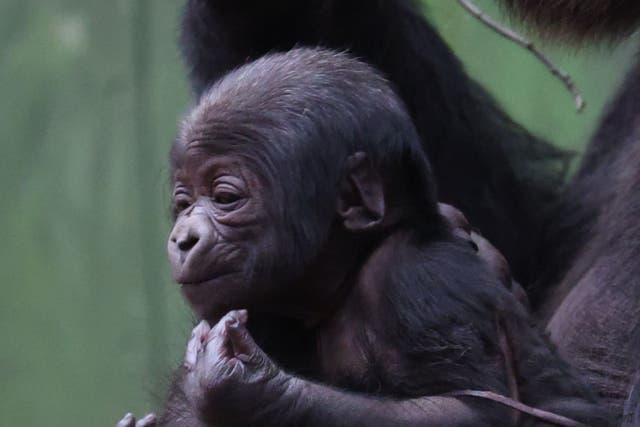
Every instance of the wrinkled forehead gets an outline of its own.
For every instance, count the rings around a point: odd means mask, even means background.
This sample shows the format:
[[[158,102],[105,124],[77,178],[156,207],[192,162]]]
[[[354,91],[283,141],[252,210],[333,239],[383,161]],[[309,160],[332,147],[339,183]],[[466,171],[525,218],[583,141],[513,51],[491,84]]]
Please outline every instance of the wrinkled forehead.
[[[192,170],[197,169],[198,165],[204,163],[213,158],[220,156],[222,153],[218,154],[211,152],[205,145],[195,141],[178,137],[171,148],[170,157],[171,168],[173,172]]]
[[[305,145],[312,126],[309,120],[291,117],[285,109],[271,108],[267,109],[245,108],[241,105],[233,105],[218,102],[213,105],[196,108],[182,124],[171,152],[172,167],[176,168],[203,161],[215,156],[228,155],[243,158],[258,167],[276,163],[289,163],[298,151],[306,149],[301,146]]]
[[[206,181],[218,173],[222,172],[247,178],[251,177],[252,182],[257,179],[265,183],[274,179],[274,157],[274,151],[280,151],[261,135],[251,135],[234,130],[231,123],[214,126],[209,123],[204,130],[193,126],[181,130],[172,147],[170,155],[171,178],[173,183],[179,182],[198,185],[200,181]],[[218,132],[214,128],[220,128]]]
[[[261,188],[265,191],[267,184],[263,172],[248,162],[244,157],[231,154],[213,154],[200,147],[176,145],[172,151],[173,163],[171,174],[172,185],[187,186],[197,190],[209,188],[215,180],[225,176],[239,179],[251,188]]]

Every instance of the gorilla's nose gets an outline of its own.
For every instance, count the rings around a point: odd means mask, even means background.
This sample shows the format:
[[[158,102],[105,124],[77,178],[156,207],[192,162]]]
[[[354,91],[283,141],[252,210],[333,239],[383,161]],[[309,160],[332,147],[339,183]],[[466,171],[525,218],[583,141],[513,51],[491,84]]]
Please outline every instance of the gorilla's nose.
[[[198,217],[192,218],[183,218],[176,223],[169,238],[168,247],[169,258],[174,268],[182,269],[185,263],[189,258],[198,257],[199,247],[201,247],[207,231],[203,229],[202,219]]]
[[[170,235],[170,241],[173,247],[174,255],[178,255],[181,263],[183,263],[191,251],[196,246],[200,239],[199,233],[193,227],[183,226],[184,227],[179,227]]]
[[[218,241],[216,230],[209,216],[199,210],[194,211],[180,216],[176,221],[167,242],[168,255],[174,278],[179,283],[193,282],[201,279],[202,275],[207,273],[209,262],[209,254]]]
[[[182,235],[176,236],[175,241],[174,241],[178,248],[180,252],[184,253],[185,255],[189,253],[194,246],[198,243],[199,237],[195,235],[190,230],[186,233],[182,233]]]

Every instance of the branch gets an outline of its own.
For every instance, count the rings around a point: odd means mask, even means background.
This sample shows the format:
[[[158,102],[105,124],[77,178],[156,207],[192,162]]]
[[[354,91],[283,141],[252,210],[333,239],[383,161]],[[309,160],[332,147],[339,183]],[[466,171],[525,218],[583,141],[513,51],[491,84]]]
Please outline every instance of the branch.
[[[589,427],[585,424],[574,420],[554,413],[529,406],[522,403],[490,391],[462,390],[449,393],[445,395],[456,397],[467,396],[490,400],[512,408],[523,413],[527,414],[540,420],[546,421],[546,423],[554,424],[558,426],[569,427]]]
[[[458,0],[458,3],[471,14],[484,24],[503,37],[525,48],[543,63],[552,74],[562,81],[569,92],[573,95],[577,111],[582,112],[586,104],[581,93],[568,73],[562,70],[557,66],[529,40],[521,35],[495,21],[487,15],[470,0]]]

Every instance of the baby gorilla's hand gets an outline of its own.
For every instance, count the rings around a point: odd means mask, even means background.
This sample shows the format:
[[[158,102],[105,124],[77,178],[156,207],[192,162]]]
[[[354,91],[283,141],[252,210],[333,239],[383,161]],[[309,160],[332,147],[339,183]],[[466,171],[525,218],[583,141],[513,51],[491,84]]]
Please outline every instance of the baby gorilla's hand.
[[[248,315],[245,310],[228,312],[212,329],[204,320],[194,329],[187,347],[184,364],[187,373],[184,382],[184,391],[203,421],[217,425],[226,425],[228,420],[240,425],[247,425],[255,420],[258,413],[265,409],[277,406],[276,400],[280,398],[286,393],[291,377],[283,373],[256,344],[246,327]]]
[[[137,421],[133,414],[128,413],[117,423],[116,427],[156,427],[157,423],[156,416],[153,414],[149,414]]]

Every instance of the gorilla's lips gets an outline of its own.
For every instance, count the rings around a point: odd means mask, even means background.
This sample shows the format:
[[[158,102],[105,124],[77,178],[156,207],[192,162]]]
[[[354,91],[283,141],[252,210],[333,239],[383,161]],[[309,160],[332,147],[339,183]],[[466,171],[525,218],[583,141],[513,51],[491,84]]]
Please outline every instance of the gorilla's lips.
[[[189,278],[185,278],[181,280],[181,278],[176,279],[177,284],[182,288],[187,287],[199,287],[211,285],[220,280],[239,273],[239,271],[235,270],[231,270],[229,271],[219,271],[213,272],[207,275],[205,279],[196,278],[189,280]]]
[[[227,272],[215,274],[204,280],[192,281],[181,281],[177,283],[182,287],[194,287],[207,285],[217,281],[221,279],[237,273],[239,273],[235,271],[230,271],[232,272]]]

